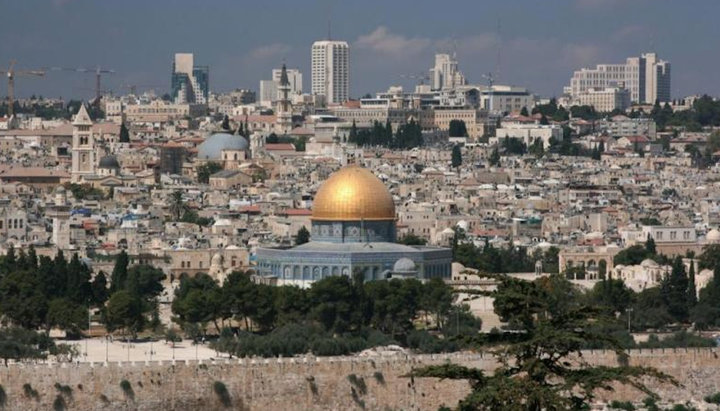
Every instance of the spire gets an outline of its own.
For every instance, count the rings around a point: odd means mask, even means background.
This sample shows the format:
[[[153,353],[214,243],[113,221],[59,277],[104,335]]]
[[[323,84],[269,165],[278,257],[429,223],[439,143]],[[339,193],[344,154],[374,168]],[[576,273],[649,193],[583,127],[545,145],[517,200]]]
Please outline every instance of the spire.
[[[286,66],[283,62],[282,71],[281,69],[280,84],[282,86],[287,86],[290,84],[289,81],[286,68]]]
[[[81,105],[77,113],[73,122],[73,125],[91,125],[93,124],[91,119],[88,113],[84,103],[81,103]]]

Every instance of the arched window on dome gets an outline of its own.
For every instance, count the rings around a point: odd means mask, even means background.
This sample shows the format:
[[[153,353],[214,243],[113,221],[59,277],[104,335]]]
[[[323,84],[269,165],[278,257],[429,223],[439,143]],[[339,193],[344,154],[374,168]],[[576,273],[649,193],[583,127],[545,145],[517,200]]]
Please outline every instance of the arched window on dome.
[[[302,279],[310,279],[310,267],[305,266],[304,268],[303,266],[303,274]]]

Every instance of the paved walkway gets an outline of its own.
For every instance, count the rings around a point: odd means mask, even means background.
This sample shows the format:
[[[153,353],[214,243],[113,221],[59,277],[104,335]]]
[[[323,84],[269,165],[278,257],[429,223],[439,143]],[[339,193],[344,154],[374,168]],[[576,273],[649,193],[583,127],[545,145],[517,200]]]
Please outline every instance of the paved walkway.
[[[142,361],[175,360],[206,360],[214,358],[227,358],[226,354],[218,353],[210,348],[208,344],[202,344],[194,345],[190,339],[175,344],[174,350],[172,344],[163,341],[149,342],[133,342],[129,343],[116,339],[112,341],[100,338],[82,340],[67,342],[69,344],[77,346],[81,356],[73,361],[88,362],[102,362],[134,361],[138,362]]]

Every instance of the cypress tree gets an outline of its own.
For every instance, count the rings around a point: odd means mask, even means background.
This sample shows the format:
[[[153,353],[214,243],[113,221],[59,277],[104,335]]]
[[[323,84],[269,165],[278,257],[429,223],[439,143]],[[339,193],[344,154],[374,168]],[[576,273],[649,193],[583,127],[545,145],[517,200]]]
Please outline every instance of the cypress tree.
[[[687,300],[689,309],[693,307],[697,304],[697,293],[695,279],[695,273],[694,260],[691,260],[689,270],[688,277]]]
[[[128,272],[129,258],[125,250],[122,250],[120,254],[117,256],[113,270],[111,274],[111,294],[124,288],[127,282]]]

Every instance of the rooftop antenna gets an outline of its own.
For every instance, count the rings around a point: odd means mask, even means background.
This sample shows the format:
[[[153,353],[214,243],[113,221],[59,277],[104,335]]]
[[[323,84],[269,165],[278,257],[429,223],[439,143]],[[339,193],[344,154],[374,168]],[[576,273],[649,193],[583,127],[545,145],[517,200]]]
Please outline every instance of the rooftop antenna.
[[[502,45],[501,26],[501,22],[498,17],[496,29],[498,41],[497,42],[497,49],[496,62],[493,78],[493,82],[497,82],[500,77],[501,55]]]

